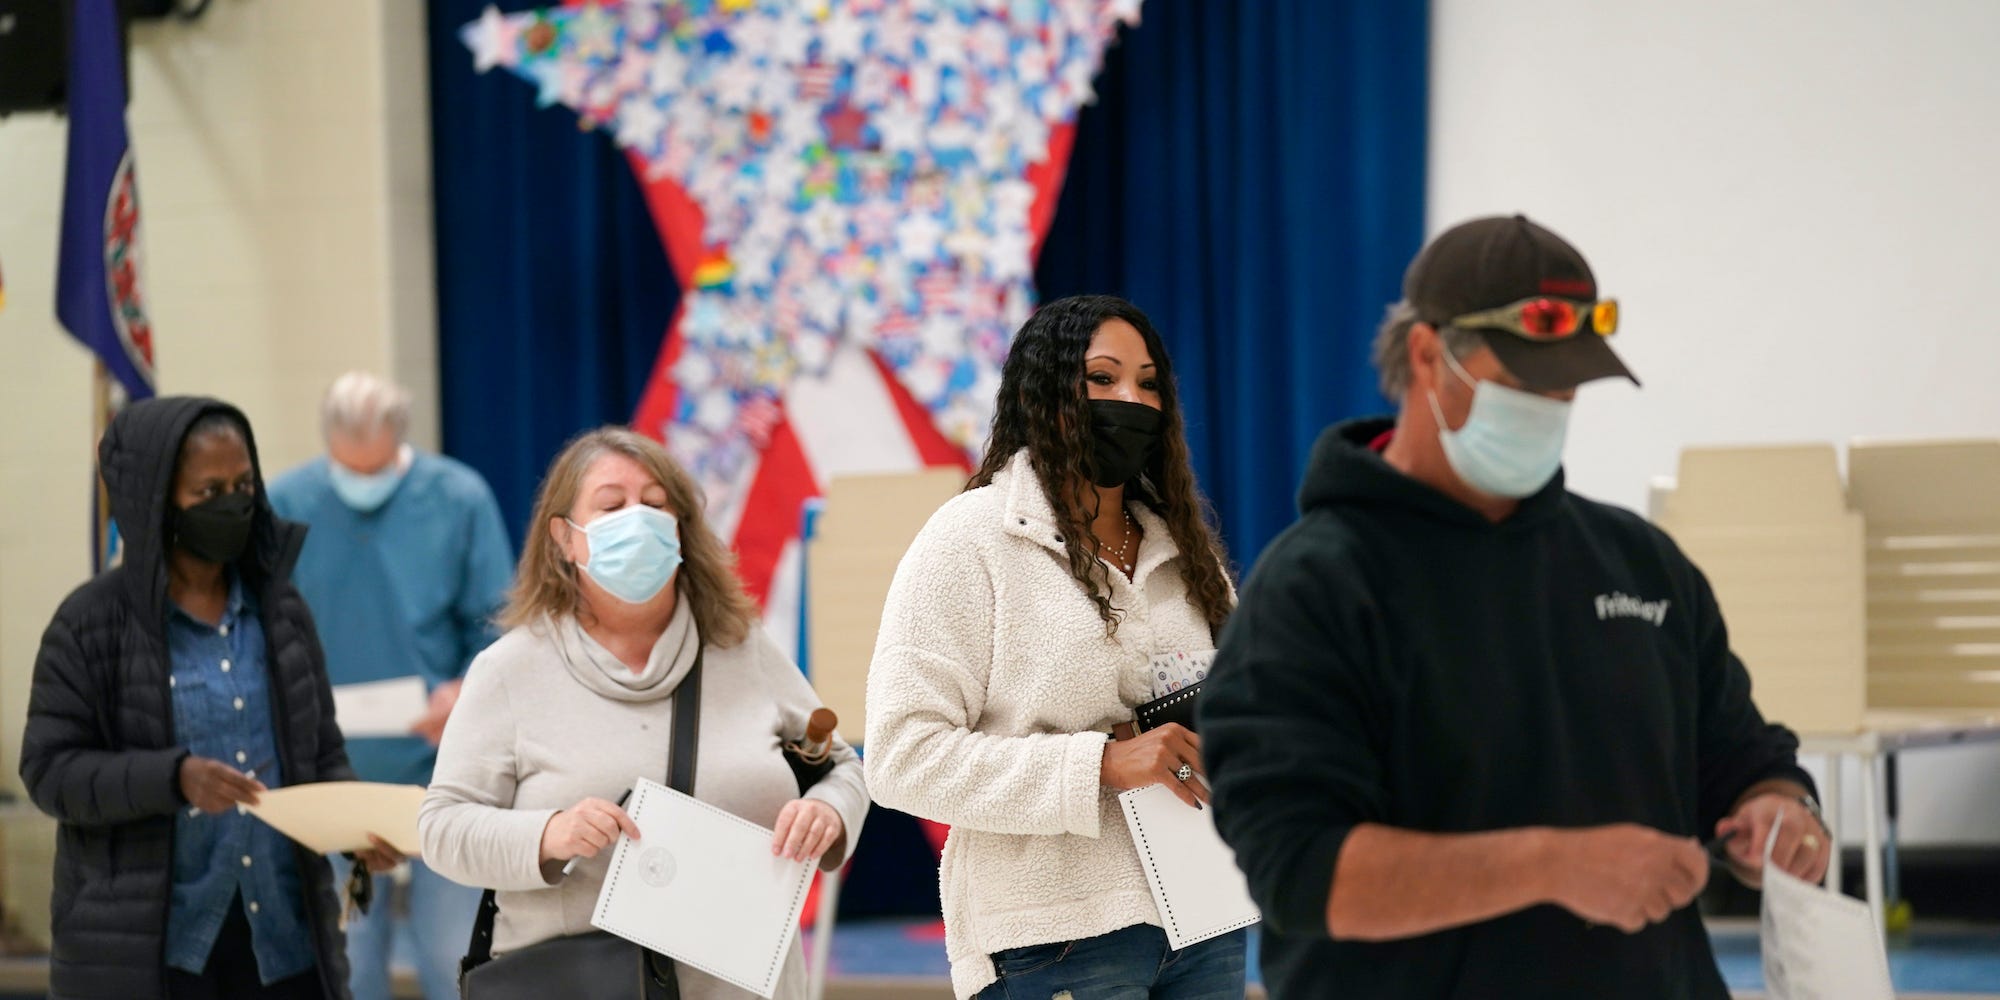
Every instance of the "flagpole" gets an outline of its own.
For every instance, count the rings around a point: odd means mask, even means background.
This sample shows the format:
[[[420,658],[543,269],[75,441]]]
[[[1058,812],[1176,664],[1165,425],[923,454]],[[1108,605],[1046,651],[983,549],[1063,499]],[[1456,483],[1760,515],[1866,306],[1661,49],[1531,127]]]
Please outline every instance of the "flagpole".
[[[109,521],[111,514],[107,489],[96,461],[97,447],[107,429],[112,407],[112,377],[102,360],[93,362],[93,408],[91,447],[93,513],[91,567],[94,575],[106,568]]]

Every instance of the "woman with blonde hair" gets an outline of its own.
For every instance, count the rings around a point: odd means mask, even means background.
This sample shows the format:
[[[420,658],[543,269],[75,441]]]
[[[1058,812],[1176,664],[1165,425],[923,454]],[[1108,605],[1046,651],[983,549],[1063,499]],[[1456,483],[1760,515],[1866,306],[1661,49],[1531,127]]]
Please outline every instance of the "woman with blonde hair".
[[[590,919],[616,840],[643,835],[617,801],[638,775],[665,783],[676,701],[690,693],[699,705],[692,795],[775,832],[772,851],[835,870],[849,854],[868,806],[859,759],[836,735],[832,769],[803,795],[780,745],[799,738],[820,701],[795,665],[762,633],[726,546],[707,526],[700,489],[658,443],[623,428],[602,428],[575,438],[554,461],[540,489],[510,602],[500,621],[509,631],[474,661],[446,731],[419,824],[424,856],[438,871],[455,880],[496,890],[490,948],[496,956],[592,931]],[[681,997],[746,997],[750,994],[690,966],[676,969]],[[805,996],[804,964],[795,944],[780,981],[778,997]]]

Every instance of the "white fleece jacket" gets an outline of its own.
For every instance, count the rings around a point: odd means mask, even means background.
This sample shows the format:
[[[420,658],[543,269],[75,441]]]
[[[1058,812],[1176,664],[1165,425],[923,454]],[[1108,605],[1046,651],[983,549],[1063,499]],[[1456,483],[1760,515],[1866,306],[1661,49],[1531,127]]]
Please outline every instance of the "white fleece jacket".
[[[435,775],[418,817],[423,856],[432,868],[457,883],[498,889],[493,951],[502,954],[561,935],[586,933],[610,860],[609,850],[583,862],[568,876],[539,860],[541,836],[551,816],[588,795],[614,801],[640,775],[665,783],[675,693],[694,663],[698,637],[684,599],[641,673],[636,674],[567,617],[513,629],[476,657],[444,734]],[[732,648],[705,647],[694,795],[699,799],[768,828],[799,790],[779,745],[804,733],[807,716],[822,704],[804,676],[756,626],[748,639]],[[836,734],[835,767],[806,793],[840,812],[847,841],[822,860],[826,868],[840,864],[858,841],[868,805],[859,759]],[[682,995],[690,1000],[741,1000],[754,995],[687,965],[678,970]],[[804,1000],[808,983],[796,941],[778,983],[779,1000]]]
[[[1136,924],[1160,921],[1114,791],[1099,786],[1107,729],[1152,697],[1147,666],[1154,653],[1214,648],[1210,629],[1185,590],[1180,555],[1161,520],[1136,503],[1131,507],[1144,532],[1133,581],[1112,571],[1112,604],[1125,612],[1115,639],[1107,639],[1095,606],[1069,572],[1053,511],[1023,451],[988,486],[959,495],[933,515],[900,563],[888,597],[868,680],[865,769],[871,793],[879,803],[951,826],[940,876],[954,993],[967,999],[997,979],[990,954],[1013,947],[1086,938]]]

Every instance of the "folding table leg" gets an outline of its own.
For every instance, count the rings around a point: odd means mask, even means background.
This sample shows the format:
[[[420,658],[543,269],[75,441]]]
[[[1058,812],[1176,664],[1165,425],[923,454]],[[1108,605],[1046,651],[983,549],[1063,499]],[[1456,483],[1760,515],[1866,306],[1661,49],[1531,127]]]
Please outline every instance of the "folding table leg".
[[[1832,843],[1832,854],[1826,878],[1826,887],[1836,893],[1842,892],[1843,880],[1841,834],[1843,765],[1845,754],[1837,751],[1826,753],[1827,771],[1826,787],[1822,789],[1824,813]]]
[[[1861,755],[1862,797],[1864,801],[1864,871],[1866,898],[1878,931],[1886,934],[1882,849],[1883,843],[1881,786],[1877,774],[1878,754],[1872,750]]]
[[[818,905],[815,918],[809,973],[809,1000],[823,1000],[826,992],[832,940],[841,884],[841,872],[821,872]]]

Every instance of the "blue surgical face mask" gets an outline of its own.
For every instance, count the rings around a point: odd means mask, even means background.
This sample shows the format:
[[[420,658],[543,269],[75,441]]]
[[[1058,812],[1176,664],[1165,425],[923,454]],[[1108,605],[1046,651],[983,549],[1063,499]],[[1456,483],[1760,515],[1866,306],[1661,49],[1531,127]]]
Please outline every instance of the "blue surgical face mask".
[[[590,554],[584,569],[597,584],[618,599],[630,604],[643,604],[655,597],[670,583],[682,561],[677,519],[670,513],[644,505],[633,505],[597,517],[584,526],[568,520],[570,526],[585,533]]]
[[[353,471],[337,461],[328,460],[331,486],[342,502],[357,512],[365,514],[379,509],[391,498],[408,469],[407,455],[399,453],[398,460],[376,473],[366,474]]]
[[[1456,431],[1449,429],[1434,391],[1428,397],[1438,424],[1440,441],[1447,461],[1460,479],[1475,490],[1495,497],[1521,499],[1540,491],[1559,471],[1571,404],[1489,381],[1475,381],[1446,349],[1443,356],[1457,377],[1473,388],[1473,401],[1466,422]]]

